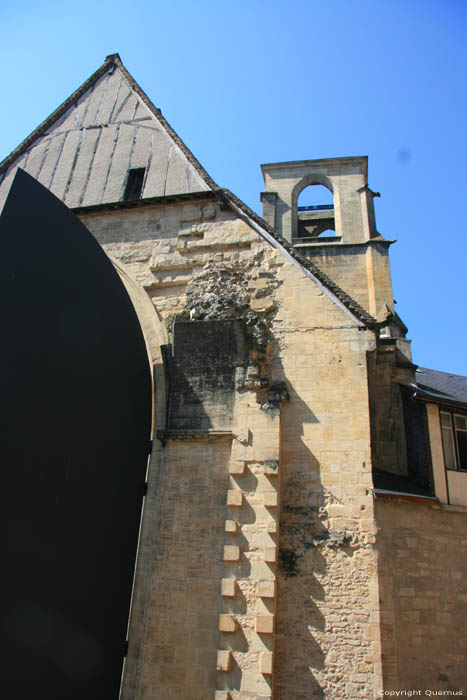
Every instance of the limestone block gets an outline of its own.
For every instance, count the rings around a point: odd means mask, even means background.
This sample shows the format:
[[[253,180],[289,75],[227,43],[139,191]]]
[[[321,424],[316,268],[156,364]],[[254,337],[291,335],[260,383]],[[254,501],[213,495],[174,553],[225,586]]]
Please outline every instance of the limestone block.
[[[268,682],[261,673],[244,672],[242,675],[241,689],[242,693],[249,694],[244,696],[252,699],[253,700],[265,700],[272,697],[271,689]]]
[[[217,670],[227,672],[230,670],[231,660],[231,652],[227,650],[218,650],[217,655]]]
[[[237,546],[227,545],[229,546],[224,546],[224,561],[239,561],[240,557],[240,548]]]
[[[275,580],[258,580],[258,587],[257,592],[259,597],[270,598],[275,598],[276,584]]]
[[[264,473],[266,474],[273,475],[277,475],[279,470],[279,460],[273,459],[269,459],[271,460],[265,460],[264,465]]]
[[[229,490],[227,496],[227,505],[233,507],[241,507],[243,503],[243,494],[239,491]]]
[[[211,220],[215,219],[216,215],[216,207],[212,205],[207,205],[202,208],[202,215],[204,220]]]
[[[194,221],[199,220],[201,215],[201,211],[199,206],[188,205],[183,208],[180,214],[180,222],[190,222]]]
[[[215,693],[215,700],[230,700],[233,698],[232,697],[229,691],[221,690],[216,690]]]
[[[236,631],[237,627],[237,623],[233,615],[227,614],[221,614],[219,617],[219,631],[226,633],[232,633]]]
[[[250,438],[250,430],[247,428],[239,428],[241,429],[237,429],[235,437],[239,442],[245,445],[249,444]],[[247,377],[248,379],[248,374]]]
[[[273,575],[271,571],[271,564],[264,561],[264,559],[258,560],[254,559],[250,559],[250,563],[251,571],[250,575],[252,579],[268,579]]]
[[[248,444],[244,444],[238,440],[234,440],[232,444],[232,452],[231,454],[232,460],[241,461],[251,459],[252,451],[252,447]]]
[[[277,492],[273,491],[275,492],[264,492],[263,495],[263,503],[265,507],[277,507],[278,503],[278,496]]]
[[[235,579],[230,579],[224,578],[221,582],[221,595],[224,597],[235,597],[236,591],[236,583]]]
[[[273,634],[274,628],[274,615],[261,615],[256,617],[256,632],[262,634]]]
[[[264,297],[260,298],[255,298],[251,300],[250,305],[253,310],[262,313],[268,313],[272,311],[276,308],[276,303],[272,298],[268,297]]]
[[[260,493],[276,491],[277,489],[277,480],[276,475],[267,475],[260,472],[255,474],[257,481],[256,492]]]
[[[251,289],[263,289],[269,286],[270,283],[268,279],[263,278],[260,278],[256,279],[251,279],[248,284],[248,288]]]
[[[275,563],[277,560],[277,547],[265,547],[264,550],[264,561],[268,563]]]
[[[197,228],[191,228],[187,230],[183,230],[178,233],[178,237],[181,238],[185,238],[202,239],[204,236],[204,232],[201,230]]]
[[[230,462],[229,467],[229,473],[233,475],[243,475],[245,468],[245,462],[242,460],[234,460]]]
[[[225,532],[236,534],[238,530],[238,523],[234,520],[226,520],[225,525]]]
[[[275,547],[275,542],[269,533],[262,530],[258,531],[248,531],[250,548],[253,549],[262,549],[270,547]],[[259,520],[258,515],[257,518]]]
[[[162,271],[184,269],[190,269],[193,265],[192,261],[185,257],[178,254],[172,253],[170,256],[164,256],[155,254],[152,259],[150,265],[150,269],[153,271]]]
[[[260,661],[260,667],[261,673],[266,674],[272,674],[273,670],[273,654],[271,653],[265,652],[261,654]]]

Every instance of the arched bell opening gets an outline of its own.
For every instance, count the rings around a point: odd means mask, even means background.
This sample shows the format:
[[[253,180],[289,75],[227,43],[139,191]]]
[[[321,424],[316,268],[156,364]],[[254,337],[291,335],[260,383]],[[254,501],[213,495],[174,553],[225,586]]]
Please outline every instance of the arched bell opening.
[[[297,237],[300,239],[314,239],[320,237],[336,236],[335,224],[333,195],[329,188],[321,184],[315,183],[307,186],[301,191],[297,200]]]
[[[340,236],[339,197],[339,192],[334,190],[332,179],[323,173],[315,172],[305,176],[296,183],[291,194],[291,217],[292,239],[294,243],[312,242],[318,239],[323,240],[330,236],[332,240]]]

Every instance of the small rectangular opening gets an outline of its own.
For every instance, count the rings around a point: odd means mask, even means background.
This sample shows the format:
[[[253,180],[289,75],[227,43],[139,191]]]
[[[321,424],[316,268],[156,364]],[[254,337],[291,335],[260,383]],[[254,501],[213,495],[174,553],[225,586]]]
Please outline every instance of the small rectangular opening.
[[[132,169],[129,171],[126,185],[123,199],[126,201],[140,199],[142,195],[143,185],[144,184],[145,168],[138,168],[136,169]]]

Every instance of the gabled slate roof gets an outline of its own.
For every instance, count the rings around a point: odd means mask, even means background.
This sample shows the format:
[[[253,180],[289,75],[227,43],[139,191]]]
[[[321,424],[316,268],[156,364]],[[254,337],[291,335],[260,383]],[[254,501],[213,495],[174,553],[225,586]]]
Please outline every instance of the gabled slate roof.
[[[0,165],[0,208],[6,197],[16,169],[20,166],[43,184],[71,208],[78,210],[100,207],[118,208],[160,202],[166,198],[186,198],[212,194],[242,216],[265,238],[272,243],[328,293],[332,296],[337,304],[364,326],[375,328],[382,325],[308,259],[302,255],[250,208],[228,190],[219,187],[191,152],[123,65],[118,54],[106,56],[105,63],[23,141]],[[131,168],[145,168],[146,172],[141,201],[122,202],[127,174]],[[153,150],[158,156],[151,160]]]
[[[467,377],[426,368],[420,367],[416,370],[416,397],[441,403],[467,404]]]
[[[127,178],[130,170],[140,169],[144,171],[143,197],[171,195],[213,189],[216,184],[125,68],[117,53],[107,57],[103,65],[84,83],[0,164],[0,207],[4,200],[17,167],[21,167],[50,190],[70,208],[123,200]]]

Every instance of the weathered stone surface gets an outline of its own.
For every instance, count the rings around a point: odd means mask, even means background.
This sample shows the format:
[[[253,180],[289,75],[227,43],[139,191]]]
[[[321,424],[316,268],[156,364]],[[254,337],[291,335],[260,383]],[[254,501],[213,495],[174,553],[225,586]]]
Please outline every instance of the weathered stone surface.
[[[167,355],[169,386],[168,424],[169,429],[188,429],[231,428],[235,395],[235,375],[237,366],[245,365],[248,360],[248,348],[244,328],[239,321],[212,321],[200,323],[196,322],[175,322],[173,329],[173,344]]]
[[[375,506],[378,529],[377,541],[380,554],[378,565],[380,588],[382,624],[383,686],[388,692],[413,687],[421,690],[423,696],[426,691],[442,693],[448,687],[462,692],[465,685],[465,673],[467,657],[467,637],[464,624],[467,614],[467,596],[464,585],[467,575],[467,560],[462,554],[467,551],[467,537],[465,533],[465,509],[452,510],[414,501],[400,500],[385,501],[377,499]]]

